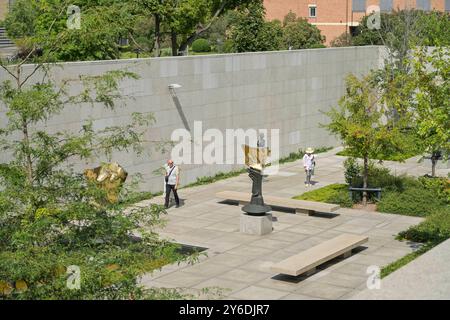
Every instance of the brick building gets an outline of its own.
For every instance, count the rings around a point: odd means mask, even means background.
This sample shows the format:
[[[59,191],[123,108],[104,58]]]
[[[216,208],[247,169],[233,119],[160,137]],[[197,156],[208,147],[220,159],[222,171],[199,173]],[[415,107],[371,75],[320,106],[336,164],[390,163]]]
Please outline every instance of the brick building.
[[[3,20],[5,17],[8,11],[9,4],[10,0],[0,0],[0,20]]]
[[[388,12],[396,9],[415,8],[429,11],[431,10],[450,11],[450,0],[264,0],[267,13],[267,19],[271,20],[277,19],[282,21],[285,15],[291,11],[302,17],[307,18],[310,23],[317,26],[326,38],[326,44],[329,45],[332,40],[346,32],[351,32],[352,28],[358,26],[359,22],[364,15],[368,6],[375,5],[379,6],[382,12]]]

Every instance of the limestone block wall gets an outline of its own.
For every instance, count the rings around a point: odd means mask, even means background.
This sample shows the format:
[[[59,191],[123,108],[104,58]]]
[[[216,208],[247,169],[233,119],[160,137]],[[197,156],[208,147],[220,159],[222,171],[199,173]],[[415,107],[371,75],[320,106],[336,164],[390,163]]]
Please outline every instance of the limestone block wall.
[[[203,131],[214,128],[224,133],[226,129],[280,129],[280,153],[282,157],[301,148],[327,146],[335,146],[339,143],[321,127],[319,123],[327,123],[327,117],[321,113],[335,106],[344,92],[344,79],[348,73],[364,74],[380,65],[381,46],[363,47],[334,48],[291,51],[167,58],[65,63],[52,69],[52,76],[57,82],[69,78],[76,80],[81,75],[97,75],[109,70],[124,69],[137,73],[141,78],[137,80],[126,80],[121,85],[121,91],[126,97],[116,104],[125,106],[114,111],[107,111],[99,106],[67,106],[65,110],[44,125],[48,130],[79,130],[86,119],[93,118],[95,128],[128,123],[132,112],[153,113],[157,122],[147,130],[147,141],[169,140],[173,131],[187,126],[193,131],[195,121],[201,121]],[[149,141],[146,145],[146,153],[140,156],[125,152],[113,154],[113,160],[117,161],[132,174],[141,172],[145,181],[141,188],[155,192],[163,188],[163,178],[152,172],[162,165],[170,155],[154,148],[154,144]],[[194,182],[198,177],[213,175],[221,171],[228,171],[240,165],[217,165],[193,164],[182,166],[182,184]],[[77,170],[96,165],[105,158],[100,157],[86,162],[75,161]],[[173,99],[168,86],[175,83],[182,85],[180,89],[175,89],[177,101]],[[5,107],[0,105],[0,125],[5,126]],[[8,80],[8,75],[1,69],[0,81]],[[0,161],[5,161],[11,155],[1,154]],[[40,74],[32,78],[38,81]]]

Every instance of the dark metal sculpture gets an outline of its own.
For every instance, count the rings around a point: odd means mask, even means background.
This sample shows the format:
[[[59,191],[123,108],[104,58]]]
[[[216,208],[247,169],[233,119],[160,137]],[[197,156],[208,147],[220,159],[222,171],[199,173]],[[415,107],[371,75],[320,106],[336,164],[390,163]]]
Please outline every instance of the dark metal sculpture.
[[[264,204],[262,193],[262,172],[256,169],[252,168],[247,169],[249,175],[253,182],[252,189],[252,195],[250,203],[246,205],[241,209],[249,215],[258,216],[263,216],[267,213],[271,211],[271,207]]]
[[[270,155],[270,150],[267,148],[252,148],[248,146],[243,146],[245,154],[245,161],[247,166],[248,166],[247,170],[252,181],[252,195],[250,203],[245,206],[241,209],[249,215],[256,216],[263,216],[267,213],[271,211],[271,207],[264,204],[264,201],[262,193],[262,183],[263,177],[262,173],[266,158]]]

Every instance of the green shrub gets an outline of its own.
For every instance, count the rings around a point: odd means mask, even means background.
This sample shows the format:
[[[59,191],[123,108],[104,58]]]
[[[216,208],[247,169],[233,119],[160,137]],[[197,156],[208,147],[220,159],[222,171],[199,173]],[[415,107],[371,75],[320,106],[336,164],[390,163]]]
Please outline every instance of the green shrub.
[[[302,150],[300,148],[297,152],[293,152],[288,155],[287,157],[281,158],[279,160],[279,164],[282,164],[295,161],[302,159],[305,154],[306,153]],[[315,150],[315,154],[318,154],[327,152],[334,148],[330,147],[320,147],[316,149]]]
[[[421,177],[418,179],[422,186],[426,189],[434,191],[439,198],[447,202],[448,203],[450,203],[450,180],[445,178],[435,177]]]
[[[322,44],[313,44],[308,48],[313,49],[322,48],[326,48],[326,46]]]
[[[209,52],[211,51],[211,47],[208,40],[204,39],[196,39],[192,44],[192,50],[195,52]]]
[[[194,187],[209,184],[222,180],[238,176],[246,172],[246,170],[244,169],[237,169],[239,170],[235,170],[228,172],[220,172],[213,176],[198,177],[196,182],[187,185],[183,188],[187,188]]]
[[[424,245],[417,250],[389,264],[390,265],[384,266],[381,270],[381,278],[384,278],[393,272],[404,266],[429,250],[434,246],[431,245]]]
[[[234,44],[232,40],[226,40],[223,45],[222,49],[223,53],[234,53]]]
[[[446,207],[446,203],[441,199],[439,199],[434,191],[420,188],[408,188],[401,192],[397,191],[384,192],[382,198],[378,205],[378,211],[413,216],[427,216],[434,212],[436,212]]]
[[[384,156],[376,157],[375,160],[388,161],[395,161],[402,162],[413,157],[418,155],[420,153],[413,146],[409,146],[405,152],[392,153],[392,154],[388,156]],[[347,156],[351,158],[352,154],[346,150],[344,150],[337,153],[338,156]],[[410,142],[410,144],[418,143],[415,140]]]
[[[405,239],[416,242],[420,242],[425,243],[429,242],[437,244],[450,238],[450,209],[447,207],[439,210],[435,213],[427,217],[425,221],[416,226],[411,227],[407,230],[399,234],[399,237]]]
[[[344,172],[345,178],[345,180],[348,185],[353,185],[353,181],[354,181],[359,177],[362,170],[361,166],[358,164],[357,160],[353,157],[348,157],[344,162],[345,174]]]
[[[307,192],[301,195],[294,198],[294,199],[301,200],[313,201],[329,203],[338,204],[342,207],[352,207],[353,203],[350,199],[348,191],[348,186],[344,184],[333,184],[322,188],[315,190]]]
[[[415,178],[404,175],[396,176],[391,174],[388,168],[381,167],[372,162],[369,163],[368,180],[368,187],[374,187],[385,189],[382,191],[402,191],[408,188],[415,187],[419,188],[422,187],[421,183]],[[359,164],[355,158],[349,158],[344,162],[345,172],[345,176],[346,182],[354,187],[363,187],[363,179],[362,175],[363,167]]]

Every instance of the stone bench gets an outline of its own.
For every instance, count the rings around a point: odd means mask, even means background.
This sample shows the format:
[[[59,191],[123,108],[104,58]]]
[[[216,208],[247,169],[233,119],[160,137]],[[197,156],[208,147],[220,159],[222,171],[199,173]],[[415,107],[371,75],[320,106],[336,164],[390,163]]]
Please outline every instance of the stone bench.
[[[272,266],[271,271],[292,276],[297,276],[305,273],[308,276],[316,272],[316,267],[328,261],[340,256],[346,258],[351,255],[351,250],[358,247],[362,244],[368,241],[368,237],[366,236],[350,234],[343,234],[330,240],[324,242],[298,254],[290,257]]]
[[[314,212],[332,213],[338,210],[340,207],[339,205],[308,201],[285,198],[270,196],[264,196],[264,201],[266,205],[273,206],[283,208],[294,209],[296,213],[298,213],[310,215],[316,213]],[[244,205],[250,202],[251,198],[251,194],[247,193],[232,191],[221,191],[223,192],[216,193],[216,197],[226,200],[237,201],[240,205]]]

